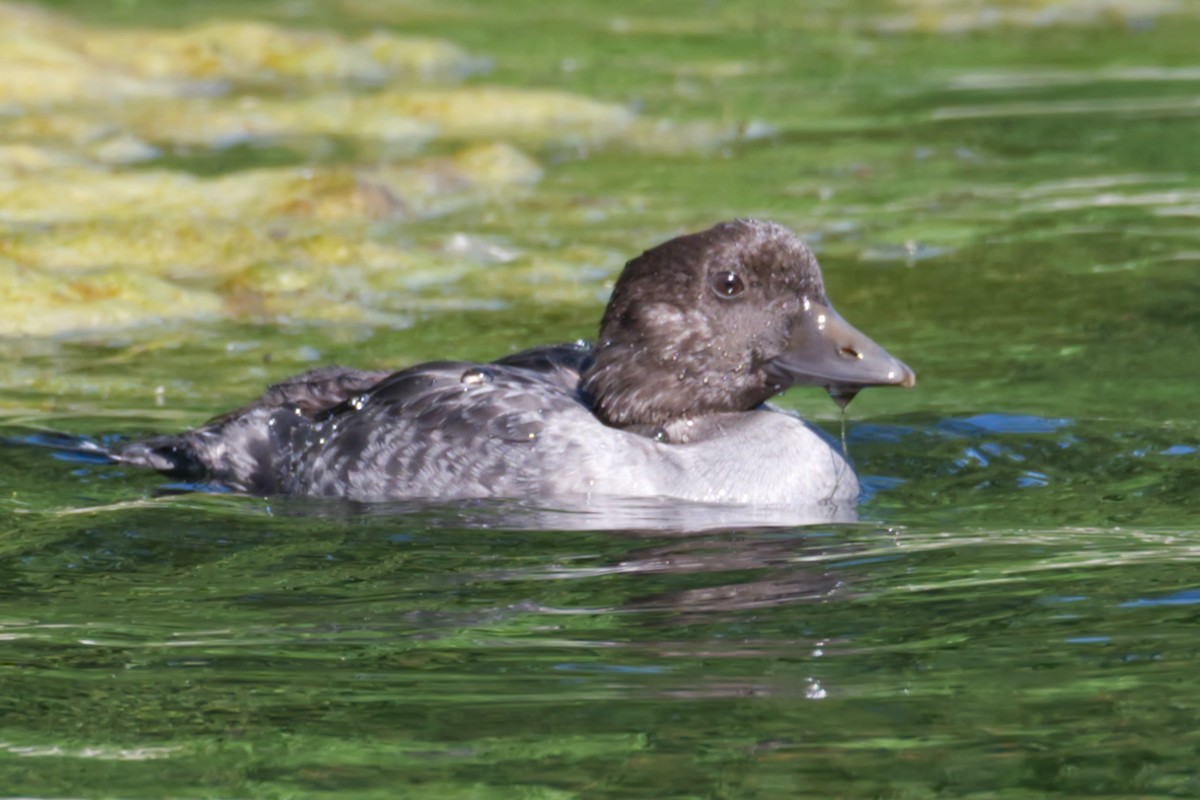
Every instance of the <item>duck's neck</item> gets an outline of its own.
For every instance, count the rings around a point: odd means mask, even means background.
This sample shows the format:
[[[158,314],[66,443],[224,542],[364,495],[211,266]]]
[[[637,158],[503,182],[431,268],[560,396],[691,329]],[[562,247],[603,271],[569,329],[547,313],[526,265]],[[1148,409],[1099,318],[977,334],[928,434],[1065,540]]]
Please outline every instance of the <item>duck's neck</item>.
[[[749,365],[733,365],[724,371],[700,369],[691,350],[649,345],[643,342],[617,342],[601,339],[594,348],[591,361],[582,374],[582,388],[592,401],[595,413],[607,425],[670,441],[679,441],[683,431],[707,417],[750,410],[761,404],[772,393],[760,387],[747,375]]]

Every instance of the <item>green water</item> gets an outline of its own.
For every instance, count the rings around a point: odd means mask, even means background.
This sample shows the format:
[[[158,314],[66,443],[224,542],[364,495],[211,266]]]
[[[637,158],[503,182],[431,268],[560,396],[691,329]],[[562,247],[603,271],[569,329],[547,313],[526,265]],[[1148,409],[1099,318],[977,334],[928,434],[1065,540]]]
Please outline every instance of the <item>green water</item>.
[[[869,490],[859,524],[804,529],[609,530],[602,519],[523,526],[521,508],[366,508],[164,492],[162,480],[17,444],[40,429],[106,437],[178,429],[245,401],[266,382],[323,362],[397,366],[432,357],[489,358],[526,345],[592,335],[616,261],[577,278],[581,300],[538,300],[559,284],[530,282],[521,301],[414,312],[410,326],[333,325],[241,319],[5,341],[0,497],[0,798],[401,798],[1200,797],[1200,538],[1196,352],[1200,346],[1200,13],[1189,3],[654,3],[456,3],[62,4],[93,25],[179,25],[220,12],[350,32],[391,25],[449,39],[493,61],[482,82],[567,89],[677,120],[758,121],[776,132],[704,152],[658,155],[621,147],[535,150],[547,174],[532,194],[409,225],[414,239],[471,230],[552,261],[575,243],[628,256],[672,233],[738,215],[770,216],[801,230],[818,248],[833,300],[846,317],[918,371],[915,391],[867,391],[848,408],[848,445]],[[165,152],[164,161],[200,172],[309,158],[283,148],[225,153]],[[783,400],[837,433],[838,411],[825,397],[797,390]],[[472,294],[471,275],[444,290]]]

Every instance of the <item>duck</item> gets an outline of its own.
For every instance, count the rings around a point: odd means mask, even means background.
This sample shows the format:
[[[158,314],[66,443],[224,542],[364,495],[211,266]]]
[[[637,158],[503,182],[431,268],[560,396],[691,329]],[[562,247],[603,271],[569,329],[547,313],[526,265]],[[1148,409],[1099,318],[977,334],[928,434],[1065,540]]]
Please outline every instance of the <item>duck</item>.
[[[260,398],[191,430],[128,443],[112,453],[113,461],[248,495],[323,497],[368,502],[505,498],[569,508],[615,499],[779,508],[853,507],[862,489],[848,457],[826,432],[767,401],[793,386],[821,387],[843,407],[864,387],[915,385],[914,371],[843,319],[830,304],[817,260],[798,235],[780,223],[740,218],[658,244],[627,263],[616,281],[594,341],[536,346],[486,363],[440,360],[392,372],[328,366],[271,385]]]

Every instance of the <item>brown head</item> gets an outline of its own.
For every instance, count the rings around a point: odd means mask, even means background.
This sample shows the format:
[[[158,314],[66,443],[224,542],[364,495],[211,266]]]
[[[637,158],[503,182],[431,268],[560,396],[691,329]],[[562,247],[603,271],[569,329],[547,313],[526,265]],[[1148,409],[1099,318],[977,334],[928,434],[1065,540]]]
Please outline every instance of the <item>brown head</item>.
[[[745,411],[794,385],[820,385],[843,404],[863,387],[883,385],[914,386],[913,371],[840,317],[829,304],[816,258],[794,233],[776,223],[739,219],[663,243],[629,262],[618,279],[602,321],[591,364],[584,374],[584,389],[594,400],[600,418],[612,426],[656,426],[715,413]]]

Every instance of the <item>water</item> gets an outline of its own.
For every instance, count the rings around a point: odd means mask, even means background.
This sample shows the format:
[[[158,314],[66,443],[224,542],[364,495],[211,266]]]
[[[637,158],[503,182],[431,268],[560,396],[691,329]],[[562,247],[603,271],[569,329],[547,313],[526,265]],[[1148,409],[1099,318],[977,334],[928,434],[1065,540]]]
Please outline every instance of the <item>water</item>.
[[[278,211],[253,212],[245,227],[280,232],[266,243],[192,208],[196,250],[133,250],[123,240],[189,242],[177,210],[67,222],[29,221],[0,205],[0,256],[57,281],[69,255],[105,275],[140,270],[179,294],[180,321],[111,324],[123,306],[65,300],[68,314],[111,308],[82,330],[8,336],[0,369],[0,684],[0,797],[662,798],[1200,796],[1196,679],[1198,439],[1195,354],[1200,343],[1200,168],[1196,9],[1181,3],[923,3],[805,4],[573,4],[551,13],[544,4],[233,4],[221,12],[352,34],[381,26],[446,38],[493,63],[477,85],[560,87],[678,124],[730,125],[755,135],[677,148],[633,136],[604,143],[520,140],[542,179],[411,218],[280,220]],[[796,527],[664,519],[635,506],[620,516],[560,514],[519,504],[365,507],[184,492],[159,478],[19,444],[39,432],[129,437],[187,426],[247,400],[267,382],[324,362],[394,367],[433,357],[488,358],[534,343],[593,336],[608,283],[624,259],[674,233],[737,215],[767,215],[799,229],[817,246],[838,311],[918,371],[916,390],[863,392],[847,409],[847,445],[868,488],[859,523]],[[153,139],[161,154],[115,174],[246,174],[250,167],[383,159],[370,142],[302,136],[227,150]],[[129,4],[110,8],[74,3],[88,26],[190,25],[214,13],[212,4]],[[821,393],[794,391],[783,400],[838,434],[841,413]],[[435,138],[417,155],[455,153],[459,143]],[[284,85],[300,98],[326,90]]]

